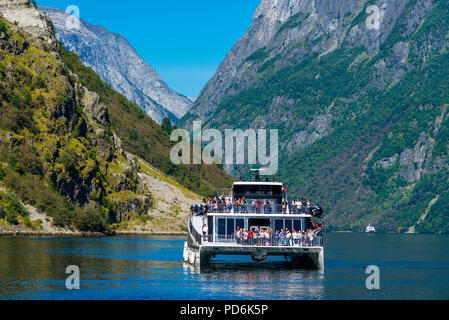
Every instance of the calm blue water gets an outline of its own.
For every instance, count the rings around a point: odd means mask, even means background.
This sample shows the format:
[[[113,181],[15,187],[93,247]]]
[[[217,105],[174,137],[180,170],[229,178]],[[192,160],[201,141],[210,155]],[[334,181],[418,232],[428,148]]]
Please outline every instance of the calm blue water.
[[[182,263],[182,250],[185,237],[137,236],[86,239],[66,238],[0,238],[0,299],[449,299],[449,235],[378,235],[356,234],[327,234],[325,250],[325,272],[300,270],[284,268],[283,259],[271,260],[260,265],[253,263],[248,258],[240,257],[237,264],[229,264],[224,258],[218,257],[221,261],[215,261],[210,269],[199,272]],[[81,273],[81,290],[67,290],[65,286],[65,270],[68,265],[78,265]],[[366,275],[363,267],[374,264],[380,268],[380,290],[367,290],[365,286]]]

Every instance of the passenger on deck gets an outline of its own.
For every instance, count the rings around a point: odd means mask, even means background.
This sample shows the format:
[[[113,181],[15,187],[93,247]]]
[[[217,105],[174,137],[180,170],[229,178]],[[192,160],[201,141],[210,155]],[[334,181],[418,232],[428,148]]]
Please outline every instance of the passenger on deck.
[[[226,200],[226,211],[227,213],[231,213],[232,211],[232,205],[231,200]]]
[[[253,233],[253,245],[260,245],[260,235],[259,230],[260,229],[256,228]]]
[[[295,229],[293,229],[292,235],[293,245],[296,245],[294,246],[298,245],[299,236]]]
[[[275,201],[274,199],[271,199],[270,204],[270,210],[271,208],[270,212],[273,214],[277,213]]]
[[[279,240],[280,234],[278,230],[275,231],[274,240],[274,245],[277,246],[279,245]]]
[[[241,212],[244,213],[248,213],[247,206],[247,202],[244,196],[241,200]]]
[[[268,200],[264,200],[264,213],[266,214],[270,214],[271,208],[270,202]]]
[[[316,245],[318,246],[322,246],[322,239],[323,235],[322,231],[321,224],[317,224],[315,235],[316,235]]]
[[[292,235],[290,231],[288,230],[290,229],[286,229],[286,244],[287,246],[291,246]]]
[[[270,240],[270,234],[268,229],[265,229],[264,236],[264,244],[265,246],[269,246],[271,245]]]
[[[307,214],[311,214],[311,202],[309,199],[306,204],[305,213]]]
[[[236,240],[237,244],[241,244],[241,238],[243,234],[242,229],[241,229],[237,227],[236,234],[235,232]]]
[[[257,209],[256,209],[258,214],[262,213],[262,204],[261,200],[257,200],[256,203]]]
[[[286,235],[284,230],[282,229],[281,228],[280,235],[280,245],[283,246],[285,245],[285,235]]]
[[[314,231],[313,233],[312,229],[308,229],[307,236],[307,244],[310,246],[312,246],[314,242],[315,236]]]
[[[254,243],[254,232],[252,228],[248,234],[248,238],[249,244],[251,247]]]
[[[243,236],[243,243],[246,245],[248,245],[248,233],[247,229],[244,229]]]

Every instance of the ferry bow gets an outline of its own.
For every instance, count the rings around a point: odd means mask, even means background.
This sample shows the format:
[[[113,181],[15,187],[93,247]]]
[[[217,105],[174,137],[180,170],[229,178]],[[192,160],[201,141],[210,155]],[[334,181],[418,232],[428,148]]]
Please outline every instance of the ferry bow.
[[[280,182],[235,182],[232,187],[228,196],[223,195],[207,200],[205,204],[192,206],[190,213],[188,232],[188,238],[184,245],[184,261],[198,267],[203,267],[208,265],[211,259],[219,255],[246,255],[251,257],[253,261],[263,261],[269,256],[283,256],[292,264],[300,268],[309,268],[324,269],[324,241],[320,223],[316,223],[315,219],[320,219],[323,212],[320,207],[312,205],[303,199],[296,201],[287,200],[286,187]]]

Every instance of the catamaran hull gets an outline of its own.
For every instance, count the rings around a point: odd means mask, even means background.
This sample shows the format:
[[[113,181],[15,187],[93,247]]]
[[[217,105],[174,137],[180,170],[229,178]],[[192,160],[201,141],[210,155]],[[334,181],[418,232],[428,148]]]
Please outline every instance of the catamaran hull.
[[[269,256],[282,256],[287,258],[291,265],[299,268],[310,269],[315,269],[324,270],[324,247],[254,247],[218,245],[201,245],[197,247],[191,247],[188,242],[185,242],[183,256],[185,262],[199,268],[208,266],[211,259],[217,255],[243,255],[250,256],[253,261],[260,262],[265,260]]]

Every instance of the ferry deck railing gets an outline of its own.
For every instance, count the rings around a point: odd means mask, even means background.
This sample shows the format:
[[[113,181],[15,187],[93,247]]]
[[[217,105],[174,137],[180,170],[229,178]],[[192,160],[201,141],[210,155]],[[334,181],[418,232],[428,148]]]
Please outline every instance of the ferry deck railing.
[[[243,246],[255,246],[278,247],[324,247],[324,237],[315,235],[313,237],[302,236],[297,239],[290,238],[284,237],[279,237],[271,236],[267,238],[263,236],[255,236],[251,238],[249,237],[229,235],[215,235],[215,241],[212,235],[207,235],[203,240],[203,244],[209,243],[210,244],[218,243],[219,244],[233,244]]]
[[[277,204],[264,204],[260,205],[252,204],[240,204],[236,203],[227,205],[218,203],[220,204],[212,204],[207,206],[207,212],[214,213],[224,213],[247,214],[310,214],[312,210],[312,206],[304,206],[300,207]]]
[[[190,233],[195,241],[198,245],[201,245],[202,239],[202,237],[196,230],[193,226],[192,220],[190,218],[189,220],[189,229]]]

